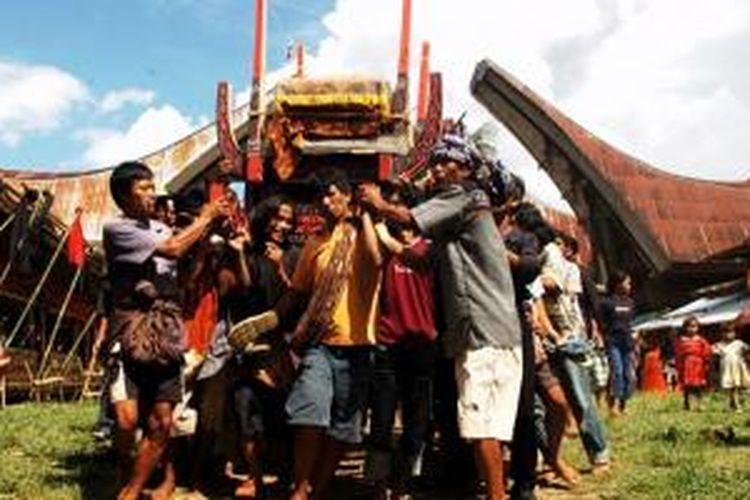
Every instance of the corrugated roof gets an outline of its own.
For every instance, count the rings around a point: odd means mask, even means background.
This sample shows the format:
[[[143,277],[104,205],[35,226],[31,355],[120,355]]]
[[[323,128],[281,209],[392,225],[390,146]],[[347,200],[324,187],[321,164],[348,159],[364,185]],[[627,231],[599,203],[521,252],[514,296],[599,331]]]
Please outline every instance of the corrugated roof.
[[[109,177],[113,166],[90,171],[68,172],[46,172],[22,170],[0,169],[0,179],[22,193],[24,185],[34,189],[50,191],[54,197],[51,214],[68,226],[75,219],[76,209],[80,207],[84,212],[82,219],[85,238],[90,242],[101,241],[103,223],[117,215],[118,211],[109,194]],[[183,170],[196,164],[203,164],[218,157],[216,146],[216,127],[213,123],[180,140],[140,159],[153,169],[158,190],[165,190],[172,179],[176,179]],[[247,120],[247,105],[234,110],[236,124]]]
[[[510,86],[513,94],[520,95],[533,110],[526,115],[538,125],[553,126],[575,149],[596,172],[589,173],[612,188],[617,200],[625,209],[625,215],[637,219],[648,231],[671,263],[696,263],[748,244],[750,235],[750,182],[724,182],[703,180],[671,174],[627,154],[594,135],[505,71],[487,60],[478,67],[477,74],[485,71],[502,80],[503,85]]]
[[[735,319],[739,313],[750,305],[750,299],[745,292],[717,297],[705,297],[697,299],[667,313],[643,321],[635,320],[633,330],[644,331],[657,330],[673,328],[679,328],[687,318],[695,316],[701,324],[705,325],[729,322]]]

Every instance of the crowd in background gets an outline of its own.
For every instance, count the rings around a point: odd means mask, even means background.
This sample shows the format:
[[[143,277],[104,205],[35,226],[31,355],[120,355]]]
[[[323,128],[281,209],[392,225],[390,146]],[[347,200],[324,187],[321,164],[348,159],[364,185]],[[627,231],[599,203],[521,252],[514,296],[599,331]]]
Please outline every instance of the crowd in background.
[[[444,488],[479,484],[488,498],[533,498],[540,473],[574,486],[580,473],[562,458],[564,438],[579,439],[595,473],[608,470],[611,452],[601,414],[605,399],[613,415],[625,414],[635,383],[632,282],[626,272],[612,271],[606,295],[600,298],[579,256],[577,239],[553,229],[536,205],[524,200],[523,184],[460,137],[446,136],[434,150],[424,191],[398,183],[380,186],[365,182],[355,187],[341,171],[331,170],[318,177],[304,207],[281,195],[267,197],[254,206],[243,208],[229,187],[218,199],[179,210],[169,198],[155,198],[153,175],[142,163],[127,162],[115,168],[109,186],[122,215],[106,225],[103,238],[108,269],[107,336],[102,348],[110,368],[103,415],[113,407],[122,499],[137,498],[157,468],[162,482],[150,495],[168,499],[179,477],[175,463],[186,462],[183,481],[195,491],[229,479],[236,481],[235,496],[253,498],[264,495],[263,475],[275,475],[292,499],[325,498],[341,456],[353,446],[366,445],[365,477],[374,498],[407,498],[431,476]],[[678,363],[687,389],[697,365],[692,359],[712,350],[699,342],[678,347]],[[729,339],[713,348],[726,364],[743,349]],[[133,455],[137,428],[144,430]],[[190,434],[187,445],[171,438]]]

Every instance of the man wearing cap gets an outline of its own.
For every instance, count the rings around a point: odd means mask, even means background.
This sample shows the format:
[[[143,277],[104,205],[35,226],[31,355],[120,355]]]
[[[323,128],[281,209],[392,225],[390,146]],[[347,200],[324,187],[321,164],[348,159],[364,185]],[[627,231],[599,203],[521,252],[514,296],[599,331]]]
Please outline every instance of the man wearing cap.
[[[431,173],[435,181],[435,190],[431,198],[410,210],[384,201],[376,185],[365,185],[360,188],[361,199],[386,218],[416,225],[424,235],[434,241],[438,255],[439,275],[446,327],[443,339],[446,354],[455,358],[455,376],[458,387],[458,418],[461,436],[472,442],[479,470],[487,486],[487,498],[493,500],[505,497],[503,469],[503,445],[512,439],[522,376],[521,331],[515,305],[513,283],[504,244],[494,221],[488,196],[476,181],[476,171],[481,165],[479,154],[460,138],[446,135],[433,152],[431,159]]]

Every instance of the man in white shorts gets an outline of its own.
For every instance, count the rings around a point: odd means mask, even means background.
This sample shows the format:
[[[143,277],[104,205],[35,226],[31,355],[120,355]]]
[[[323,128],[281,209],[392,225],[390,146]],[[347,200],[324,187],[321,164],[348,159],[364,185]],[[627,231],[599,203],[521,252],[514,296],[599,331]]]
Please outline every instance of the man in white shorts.
[[[459,392],[458,411],[459,427],[462,438],[472,441],[479,470],[487,486],[487,499],[492,500],[505,498],[505,481],[503,473],[503,445],[512,439],[522,378],[521,331],[516,308],[513,284],[505,247],[494,220],[488,195],[475,181],[476,170],[482,162],[474,150],[459,138],[447,136],[431,154],[431,173],[437,187],[430,199],[410,210],[387,203],[374,185],[364,185],[360,191],[362,201],[370,205],[383,216],[403,223],[414,222],[424,236],[433,240],[438,254],[440,290],[446,326],[442,341],[447,355],[455,357],[455,374]]]

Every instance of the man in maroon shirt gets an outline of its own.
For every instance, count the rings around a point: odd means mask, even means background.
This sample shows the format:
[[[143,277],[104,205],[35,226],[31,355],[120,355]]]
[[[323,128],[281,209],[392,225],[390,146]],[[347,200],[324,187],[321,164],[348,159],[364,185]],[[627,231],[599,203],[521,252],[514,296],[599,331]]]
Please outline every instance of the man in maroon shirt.
[[[381,310],[379,319],[373,384],[370,447],[366,465],[366,476],[383,494],[389,483],[395,491],[392,499],[403,493],[409,478],[420,474],[421,458],[431,414],[432,378],[434,367],[436,329],[434,319],[434,275],[430,260],[430,244],[413,230],[394,223],[388,225],[381,223],[375,226],[379,239],[388,252],[383,278],[380,300]],[[402,409],[404,429],[400,442],[398,460],[393,461],[392,431],[396,409],[400,401]],[[396,193],[390,200],[401,202]]]

